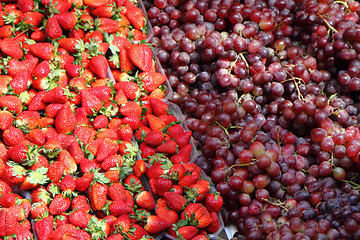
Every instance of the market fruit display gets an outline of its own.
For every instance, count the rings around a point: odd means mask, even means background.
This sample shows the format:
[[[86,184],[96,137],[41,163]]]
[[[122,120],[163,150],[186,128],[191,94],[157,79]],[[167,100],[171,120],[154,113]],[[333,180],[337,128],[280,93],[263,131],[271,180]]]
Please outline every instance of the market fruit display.
[[[359,23],[360,5],[358,1],[307,0],[303,1],[292,0],[270,1],[205,0],[193,1],[169,0],[145,0],[144,4],[148,11],[149,20],[153,26],[154,36],[150,41],[154,46],[156,54],[163,67],[173,91],[170,101],[177,104],[187,116],[185,121],[201,151],[195,162],[211,178],[224,202],[223,217],[227,231],[230,227],[236,230],[227,234],[228,239],[360,239],[359,176],[360,169],[359,150],[359,93],[360,89],[359,72]]]
[[[153,239],[160,238],[169,229],[174,237],[189,239],[195,237],[206,238],[222,230],[219,203],[205,200],[216,193],[210,182],[201,171],[200,167],[193,163],[195,151],[191,132],[183,125],[181,111],[171,103],[166,101],[172,90],[166,87],[167,78],[153,53],[152,45],[148,43],[152,35],[141,3],[126,0],[122,1],[77,1],[32,1],[16,1],[2,1],[0,13],[1,86],[0,105],[1,109],[0,176],[0,238],[5,239]],[[173,202],[167,204],[163,196],[175,192],[185,200],[181,208],[171,209]],[[161,168],[154,178],[147,177],[153,166]],[[199,210],[195,217],[190,213],[193,205]],[[169,219],[169,210],[174,218]]]

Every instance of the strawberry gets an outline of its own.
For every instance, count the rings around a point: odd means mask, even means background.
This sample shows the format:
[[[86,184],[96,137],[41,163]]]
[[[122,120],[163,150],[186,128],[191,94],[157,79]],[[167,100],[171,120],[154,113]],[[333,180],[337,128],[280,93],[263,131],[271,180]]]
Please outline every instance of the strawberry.
[[[40,119],[40,115],[38,111],[37,111],[25,110],[27,111],[22,111],[22,112],[18,114],[15,120],[15,125],[19,128],[25,132],[27,132],[34,128],[38,126],[38,123]]]
[[[183,164],[181,163],[176,163],[172,165],[169,171],[169,175],[172,179],[179,180],[183,178],[181,177],[183,177],[185,173],[185,169]]]
[[[28,170],[28,173],[21,185],[20,188],[22,190],[27,190],[35,188],[39,186],[39,185],[43,185],[47,183],[49,179],[46,174],[48,170],[46,167],[41,167],[35,170]]]
[[[77,165],[74,159],[67,150],[63,149],[64,150],[61,150],[57,158],[57,160],[63,163],[64,167],[64,173],[67,174],[71,174],[76,172],[77,170]]]
[[[76,190],[80,192],[84,192],[88,189],[90,185],[93,180],[93,174],[88,172],[89,173],[86,173],[82,176],[76,179],[75,182],[76,186]]]
[[[51,43],[37,43],[29,45],[29,51],[34,55],[42,59],[46,60],[50,60],[54,58],[55,54],[54,55],[55,48],[53,44]]]
[[[55,120],[55,124],[56,130],[60,133],[68,134],[74,130],[77,124],[76,116],[72,110],[69,102],[66,102],[59,111],[56,116]]]
[[[126,17],[130,20],[131,24],[136,28],[134,29],[141,30],[145,25],[145,17],[144,17],[142,12],[141,9],[135,6],[129,6],[126,11]]]
[[[165,128],[165,123],[157,117],[155,115],[151,114],[147,114],[146,117],[147,120],[150,128],[152,130],[160,130]]]
[[[50,233],[49,239],[60,240],[64,238],[66,238],[66,234],[71,232],[72,231],[76,229],[74,225],[67,223],[63,223],[65,224],[60,225],[56,223],[56,229]]]
[[[213,212],[210,214],[213,220],[211,224],[207,226],[206,230],[210,233],[214,233],[218,231],[220,227],[220,224],[218,216],[216,212]]]
[[[123,92],[128,100],[135,100],[140,94],[140,89],[138,85],[134,82],[126,81],[121,81],[123,82],[119,82],[114,85],[114,88],[119,91],[120,90]]]
[[[185,170],[185,175],[180,179],[179,184],[182,187],[189,187],[193,184],[196,183],[200,175],[201,171],[200,167],[198,166],[194,163],[186,163],[188,164],[184,164]]]
[[[109,211],[111,215],[113,215],[117,217],[124,214],[129,214],[133,211],[129,205],[123,201],[119,199],[118,199],[114,201],[113,201],[109,207]]]
[[[177,212],[178,212],[184,209],[186,205],[187,201],[186,201],[185,197],[173,192],[168,191],[163,194],[164,198],[165,199],[167,204],[170,208],[171,209]]]
[[[109,139],[104,139],[100,145],[99,146],[98,151],[96,155],[96,160],[100,162],[104,161],[104,160],[112,155],[117,153],[119,149],[119,146],[117,142]]]
[[[32,25],[34,29],[38,28],[42,21],[42,19],[44,16],[42,13],[34,11],[26,11],[28,12],[23,12],[25,13],[21,16],[20,20],[23,21],[29,25]]]
[[[161,130],[152,130],[145,136],[144,140],[147,145],[151,147],[156,147],[160,145],[161,145],[164,140],[164,135]]]
[[[87,91],[89,90],[83,90],[80,92],[81,100],[82,107],[86,108],[85,109],[87,114],[93,114],[93,113],[98,111],[102,108],[103,104],[101,100],[92,94]]]
[[[167,103],[161,100],[153,98],[149,98],[149,102],[151,106],[152,110],[154,114],[154,115],[158,117],[162,115],[166,115],[168,112],[169,111],[169,107]]]
[[[0,236],[4,237],[5,236],[9,236],[15,233],[16,233],[17,229],[20,226],[13,215],[10,210],[6,208],[2,208],[1,210],[0,208]]]
[[[14,117],[12,113],[6,110],[1,110],[0,113],[0,129],[4,131],[5,130],[9,128],[13,123],[14,119]]]
[[[123,233],[125,234],[129,232],[130,228],[130,219],[128,214],[124,214],[120,216],[115,220],[115,221],[112,226],[112,232],[115,233]]]
[[[35,221],[34,229],[37,236],[39,240],[43,240],[48,239],[50,235],[53,230],[54,226],[54,222],[52,216],[48,216],[38,221]]]
[[[134,39],[132,40],[140,42],[143,40],[146,40],[147,37],[145,33],[137,29],[132,29],[130,33],[132,33],[132,34],[134,37]]]
[[[141,152],[141,157],[146,159],[146,158],[155,154],[156,153],[154,148],[153,148],[149,146],[144,142],[142,144],[141,142],[140,148],[139,148]],[[139,139],[138,137],[137,139]]]
[[[142,113],[142,109],[140,105],[135,102],[130,101],[126,103],[124,104],[126,105],[121,106],[120,111],[121,114],[125,116],[132,115],[140,116]]]
[[[140,159],[136,161],[133,167],[133,172],[136,177],[140,178],[146,171],[147,167],[145,161],[144,161]]]
[[[192,136],[192,132],[191,131],[187,131],[182,134],[176,135],[175,138],[176,142],[180,149],[184,147],[190,143],[190,140]]]
[[[110,3],[110,1],[108,0],[84,0],[83,2],[85,6],[94,7],[94,8],[102,6]]]
[[[65,212],[69,209],[71,205],[71,201],[70,198],[66,197],[65,197],[61,194],[57,194],[51,202],[49,206],[49,213],[53,215],[57,215],[61,214]]]
[[[92,58],[89,63],[89,67],[91,71],[101,78],[106,78],[107,74],[108,65],[107,61],[105,57],[101,55],[99,55]]]
[[[56,19],[63,30],[70,30],[74,28],[77,22],[77,17],[75,13],[76,12],[66,12],[62,13],[54,15],[55,20]]]
[[[155,151],[159,153],[164,153],[170,155],[175,154],[177,150],[177,146],[176,142],[172,140],[169,140],[156,147]]]
[[[0,38],[8,38],[12,36],[13,36],[13,29],[12,25],[3,25],[5,26],[1,26],[0,29]]]
[[[176,225],[175,230],[176,230],[176,234],[177,238],[188,240],[194,239],[192,238],[195,236],[196,236],[199,230],[194,226],[183,226],[180,224],[178,225]]]
[[[161,196],[161,197],[163,196],[165,192],[167,192],[171,189],[173,185],[171,180],[169,179],[165,179],[161,177],[157,179],[155,184],[157,195]]]
[[[130,125],[126,124],[126,125],[121,126],[118,131],[120,139],[120,140],[131,141],[133,134],[133,130]]]
[[[112,94],[112,90],[109,86],[103,85],[105,86],[92,87],[88,89],[88,92],[92,94],[98,98],[102,101],[106,102],[111,99]]]
[[[223,199],[219,193],[217,192],[213,192],[215,193],[210,193],[205,199],[205,206],[208,210],[210,213],[214,212],[218,213],[223,205]]]
[[[80,195],[74,198],[73,199],[71,203],[71,209],[74,210],[79,210],[85,212],[83,213],[88,213],[90,210],[90,206],[88,202],[86,197],[84,195]]]
[[[89,188],[89,199],[91,206],[94,211],[99,210],[101,210],[104,206],[106,202],[106,196],[108,192],[108,186],[104,184],[98,182],[94,182]]]
[[[147,168],[146,173],[146,174],[148,178],[157,180],[158,179],[167,172],[162,166],[164,165],[160,164],[162,163],[156,162],[154,164]]]
[[[150,70],[152,66],[152,53],[151,49],[148,45],[144,44],[132,44],[128,49],[128,55],[133,64],[140,69],[145,72]]]
[[[6,193],[2,195],[0,199],[0,205],[5,208],[8,208],[13,206],[14,204],[15,206],[16,200],[16,195],[12,193]]]
[[[178,218],[178,214],[175,211],[167,209],[167,207],[160,206],[160,207],[158,206],[156,210],[156,215],[163,219],[167,221],[171,224],[173,224],[177,222],[179,217]]]
[[[142,238],[143,236],[148,234],[146,230],[137,224],[135,223],[131,225],[131,228],[129,232],[131,232],[126,236],[131,240],[137,240]]]
[[[12,57],[10,58],[20,59],[23,57],[24,53],[19,42],[15,41],[11,38],[6,38],[1,41],[0,44],[0,48],[2,52],[6,55]]]
[[[185,132],[184,131],[180,124],[175,124],[173,125],[168,127],[167,129],[167,133],[171,139],[175,139],[176,136],[181,135]]]
[[[190,203],[183,211],[181,215],[181,219],[185,220],[186,219],[190,219],[190,221],[193,221],[194,226],[198,227],[199,228],[204,228],[211,224],[213,220],[210,214],[207,210],[202,204],[198,203]]]
[[[73,194],[76,188],[76,185],[75,178],[70,175],[65,175],[63,179],[61,181],[59,186],[61,191],[64,196],[68,196],[69,197],[73,196]]]
[[[135,67],[135,66],[132,62],[129,57],[127,48],[123,47],[121,48],[120,49],[119,58],[120,62],[120,66],[119,69],[123,72],[128,72],[132,71]]]
[[[189,144],[181,148],[177,154],[171,156],[170,159],[173,163],[180,163],[180,162],[184,163],[188,163],[190,160],[190,158],[192,150],[192,146]]]
[[[69,219],[70,223],[77,227],[79,227],[85,229],[87,227],[88,223],[88,219],[85,212],[84,212],[80,210],[75,210],[69,215]]]
[[[18,9],[22,12],[26,12],[34,10],[34,1],[32,0],[20,0],[16,3],[18,4]]]
[[[120,26],[119,27],[119,23],[114,20],[110,18],[108,18],[100,17],[99,19],[98,17],[99,23],[99,29],[101,32],[105,32],[110,33],[108,34],[114,33],[118,31]]]
[[[146,218],[146,223],[144,226],[144,230],[150,234],[154,235],[159,233],[165,230],[171,226],[171,224],[167,221],[155,215],[151,215]]]
[[[63,33],[61,28],[56,18],[55,17],[51,17],[47,20],[46,25],[45,32],[46,36],[50,38],[51,39],[56,39],[61,37]]]
[[[198,180],[196,183],[191,185],[189,190],[187,191],[187,195],[190,200],[191,198],[191,201],[201,202],[202,201],[206,198],[210,191],[210,183],[206,180]]]
[[[105,160],[101,162],[101,166],[100,164],[102,170],[106,171],[113,167],[116,167],[117,165],[120,167],[121,167],[123,160],[121,156],[122,155],[117,154],[113,154],[105,159]]]
[[[35,202],[37,203],[33,203],[31,209],[31,217],[34,219],[40,218],[38,219],[40,219],[48,214],[48,208],[47,204],[46,204],[42,202]]]
[[[48,170],[47,175],[50,180],[54,183],[56,184],[59,183],[59,182],[61,178],[64,173],[65,167],[64,163],[59,161],[54,161],[54,162],[50,164]]]
[[[127,124],[133,129],[131,130],[135,130],[138,129],[141,123],[140,118],[138,116],[134,115],[129,115],[123,118],[123,123],[124,125]]]
[[[9,127],[11,128],[6,129],[3,133],[3,139],[4,143],[10,147],[20,144],[21,142],[25,140],[23,132],[19,129],[13,126]]]
[[[166,81],[166,77],[164,74],[156,72],[143,72],[139,74],[140,81],[141,79],[143,86],[143,88],[149,93],[153,91],[161,85]]]
[[[142,191],[135,196],[135,201],[137,205],[141,208],[148,209],[146,210],[151,210],[155,209],[155,202],[153,198],[150,193],[151,192],[146,191]]]
[[[23,108],[22,102],[18,96],[10,95],[6,95],[4,96],[0,96],[0,106],[1,108],[5,108],[6,107],[8,111],[13,111],[17,114],[21,112]]]
[[[108,195],[110,199],[114,201],[117,200],[125,201],[126,199],[126,194],[124,186],[120,183],[113,183],[109,188]]]

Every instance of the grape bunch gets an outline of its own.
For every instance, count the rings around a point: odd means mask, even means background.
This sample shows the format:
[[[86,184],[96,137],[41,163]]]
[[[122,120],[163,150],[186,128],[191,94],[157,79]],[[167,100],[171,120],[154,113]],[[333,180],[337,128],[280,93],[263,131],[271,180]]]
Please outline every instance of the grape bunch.
[[[155,34],[151,42],[174,91],[170,100],[179,105],[187,117],[185,122],[191,131],[201,153],[195,161],[211,178],[217,189],[224,199],[224,219],[226,224],[235,224],[238,230],[234,239],[358,239],[360,235],[359,205],[360,141],[359,125],[360,117],[360,3],[356,1],[310,0],[301,1],[295,0],[240,1],[234,0],[156,0],[144,2]]]

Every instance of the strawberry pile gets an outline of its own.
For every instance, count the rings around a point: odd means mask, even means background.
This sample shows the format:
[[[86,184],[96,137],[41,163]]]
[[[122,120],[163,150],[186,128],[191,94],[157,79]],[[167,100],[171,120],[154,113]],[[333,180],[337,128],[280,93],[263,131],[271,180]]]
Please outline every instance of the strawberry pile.
[[[2,1],[0,13],[0,138],[0,237],[7,239],[34,239],[34,234],[40,239],[152,239],[167,230],[172,236],[187,239],[197,236],[202,239],[219,228],[218,213],[222,203],[210,191],[209,181],[199,178],[201,169],[191,162],[193,148],[190,142],[192,132],[183,130],[181,123],[164,100],[166,92],[166,76],[158,72],[151,48],[146,42],[146,20],[140,8],[128,0],[25,0],[13,1]],[[168,203],[175,193],[187,200],[176,210]],[[25,199],[12,191],[18,188],[31,194],[31,198]],[[155,168],[162,168],[155,179],[151,174]],[[168,218],[168,211],[177,216],[176,220]],[[202,223],[200,212],[206,215],[206,223]],[[30,220],[35,222],[32,230]]]

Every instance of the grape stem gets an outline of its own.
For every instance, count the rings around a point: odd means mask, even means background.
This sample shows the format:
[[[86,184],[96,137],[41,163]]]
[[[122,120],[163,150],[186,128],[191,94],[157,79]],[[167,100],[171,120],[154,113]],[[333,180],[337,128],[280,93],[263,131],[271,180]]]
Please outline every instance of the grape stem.
[[[235,164],[229,167],[226,172],[229,172],[232,168],[237,167],[243,167],[253,165],[257,163],[259,161],[257,160],[251,162],[250,163],[240,164]]]
[[[334,3],[343,4],[349,12],[349,7],[347,3],[347,2],[336,0],[338,1],[334,1]]]
[[[360,184],[358,184],[350,180],[342,180],[343,182],[348,183],[349,183],[354,190],[360,190]]]
[[[285,203],[281,202],[280,200],[276,199],[269,198],[269,199],[262,198],[262,201],[266,202],[272,205],[281,207],[283,209],[286,211],[289,211],[289,209],[285,207]]]
[[[290,76],[290,78],[283,81],[281,82],[283,83],[289,81],[294,81],[295,86],[298,94],[298,99],[302,101],[306,101],[305,100],[303,96],[300,91],[299,86],[299,84],[303,84],[305,83],[304,80],[298,77],[294,77],[287,69],[283,67],[284,71]]]
[[[339,32],[326,20],[326,18],[319,13],[317,15],[323,20],[329,29],[328,30],[327,37],[329,37],[330,33],[330,31],[333,31],[335,33]]]

